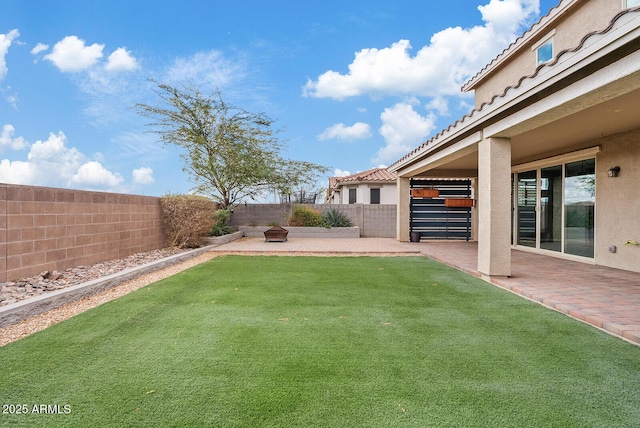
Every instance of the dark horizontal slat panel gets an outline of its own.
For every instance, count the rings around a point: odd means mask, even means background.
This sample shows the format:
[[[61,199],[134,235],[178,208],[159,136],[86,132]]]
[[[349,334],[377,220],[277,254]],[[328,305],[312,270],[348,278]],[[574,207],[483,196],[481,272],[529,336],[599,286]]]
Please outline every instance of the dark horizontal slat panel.
[[[467,230],[466,226],[456,226],[449,224],[450,225],[444,224],[429,224],[427,225],[423,224],[419,224],[412,229],[415,231],[419,231],[442,230],[448,230],[465,231]]]
[[[447,223],[458,224],[464,224],[468,223],[468,218],[455,218],[435,216],[414,216],[412,221],[414,225],[420,223],[426,223],[441,222],[445,224]]]
[[[421,233],[421,239],[457,239],[466,240],[467,236],[466,232],[454,233],[456,232],[441,232],[437,232]]]
[[[456,218],[461,217],[468,217],[470,213],[469,209],[463,210],[459,210],[455,209],[445,210],[442,209],[438,210],[415,210],[411,212],[415,216],[420,216],[422,215],[432,217],[452,217]]]
[[[434,188],[439,190],[439,198],[410,198],[411,231],[420,233],[422,239],[438,239],[469,240],[471,227],[471,209],[467,207],[444,207],[444,198],[471,198],[471,180],[423,180],[411,179],[409,188]]]

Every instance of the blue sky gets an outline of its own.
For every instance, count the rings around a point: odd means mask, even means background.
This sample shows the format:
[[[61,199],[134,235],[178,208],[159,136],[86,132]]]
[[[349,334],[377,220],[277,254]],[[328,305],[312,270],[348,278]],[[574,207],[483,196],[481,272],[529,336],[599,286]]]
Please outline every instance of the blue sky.
[[[131,107],[137,103],[157,103],[150,79],[174,85],[191,84],[208,93],[219,87],[224,100],[250,111],[267,113],[276,123],[287,146],[286,157],[331,166],[331,175],[345,175],[392,163],[471,110],[472,94],[461,94],[460,86],[556,4],[556,0],[479,0],[420,1],[386,0],[265,1],[3,0],[0,9],[0,182],[152,195],[189,192],[192,186],[185,174],[176,147],[162,147],[141,118]],[[325,176],[318,183],[327,186]]]

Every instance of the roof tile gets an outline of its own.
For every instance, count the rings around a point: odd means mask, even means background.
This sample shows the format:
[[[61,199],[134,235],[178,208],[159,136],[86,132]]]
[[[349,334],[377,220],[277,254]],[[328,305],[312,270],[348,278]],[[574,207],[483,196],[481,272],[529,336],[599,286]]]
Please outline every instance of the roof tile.
[[[390,181],[396,181],[398,175],[394,172],[390,172],[385,168],[374,168],[369,170],[356,173],[348,176],[338,177],[330,177],[330,184],[331,188],[335,188],[339,183],[346,182],[351,182]]]

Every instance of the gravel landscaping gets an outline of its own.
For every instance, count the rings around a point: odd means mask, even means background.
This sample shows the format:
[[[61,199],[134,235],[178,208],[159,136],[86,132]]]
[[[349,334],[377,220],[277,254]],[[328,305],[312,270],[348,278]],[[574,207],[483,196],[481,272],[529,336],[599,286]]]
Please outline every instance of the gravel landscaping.
[[[168,277],[218,256],[220,253],[207,252],[185,261],[151,273],[145,274],[104,291],[32,317],[17,324],[0,329],[0,347],[13,342],[90,309],[115,299],[152,283]],[[114,273],[124,269],[137,266],[175,254],[181,251],[161,250],[132,256],[128,258],[111,261],[77,269],[78,276],[68,277],[69,283],[63,286],[69,286]],[[75,278],[76,283],[70,283],[71,278]],[[78,274],[81,270],[84,276]],[[81,277],[86,279],[80,281]]]
[[[165,248],[131,255],[125,258],[117,259],[86,266],[81,266],[70,268],[62,272],[54,271],[45,271],[36,276],[21,279],[0,284],[0,307],[4,306],[57,290],[61,289],[120,272],[124,270],[143,265],[185,251],[175,248]]]

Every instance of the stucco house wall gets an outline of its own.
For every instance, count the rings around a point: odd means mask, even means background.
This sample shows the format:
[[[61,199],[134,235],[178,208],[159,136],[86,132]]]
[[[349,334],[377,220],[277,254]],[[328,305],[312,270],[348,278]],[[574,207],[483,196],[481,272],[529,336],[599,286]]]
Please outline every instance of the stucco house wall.
[[[640,272],[640,246],[630,245],[624,245],[629,240],[640,242],[640,163],[640,128],[631,131],[605,138],[596,142],[601,146],[601,151],[596,158],[596,203],[595,260],[596,264]],[[619,165],[620,171],[618,177],[608,177],[608,169]],[[615,253],[608,251],[611,246],[617,247]]]
[[[380,189],[380,204],[395,204],[397,201],[397,195],[396,184],[365,183],[361,183],[356,185],[343,185],[340,194],[340,199],[338,203],[343,204],[349,204],[349,189],[356,189],[356,203],[371,204],[371,188],[376,188]]]
[[[591,0],[574,3],[562,10],[557,12],[562,18],[551,25],[544,25],[546,21],[544,16],[540,21],[539,25],[532,27],[531,31],[538,33],[523,45],[520,51],[516,52],[511,58],[498,57],[496,61],[505,63],[486,76],[482,76],[482,71],[477,75],[482,78],[481,86],[473,86],[475,106],[477,108],[484,103],[489,102],[494,95],[501,93],[508,85],[516,85],[521,77],[525,75],[532,75],[538,66],[535,47],[541,40],[545,40],[553,32],[554,56],[566,49],[571,49],[578,45],[585,34],[585,29],[602,30],[610,24],[612,7],[622,12],[624,0]],[[518,45],[522,38],[513,43]],[[550,14],[555,15],[554,10]]]
[[[640,272],[640,246],[624,245],[628,241],[640,242],[640,189],[639,191],[640,163],[640,129],[635,129],[599,139],[587,141],[572,147],[571,152],[593,149],[598,150],[594,156],[596,161],[595,229],[595,251],[593,262],[598,265]],[[526,159],[531,162],[542,161],[558,155],[562,157],[567,152],[565,151],[550,152],[536,158]],[[608,170],[614,167],[621,167],[618,177],[609,177]],[[611,246],[615,247],[615,252],[610,251]],[[518,247],[523,250],[529,249]]]

